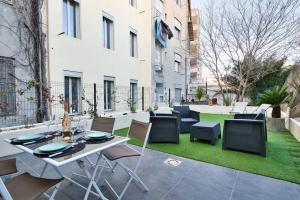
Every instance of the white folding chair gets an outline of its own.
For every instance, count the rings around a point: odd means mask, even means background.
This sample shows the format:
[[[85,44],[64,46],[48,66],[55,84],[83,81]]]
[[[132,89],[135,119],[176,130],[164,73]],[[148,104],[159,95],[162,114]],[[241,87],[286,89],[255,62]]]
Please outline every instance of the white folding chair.
[[[245,113],[247,105],[248,105],[248,102],[235,102],[230,112],[228,113],[233,114],[238,114]]]
[[[53,200],[58,190],[57,186],[52,192],[51,196],[45,193],[49,189],[59,184],[64,178],[58,179],[47,179],[33,176],[28,173],[23,173],[5,181],[5,184],[0,177],[0,199],[7,200],[33,200],[39,197],[44,194],[46,196],[51,200]],[[0,176],[11,174],[17,172],[16,165],[16,159],[11,159],[9,160],[4,160],[0,161]]]
[[[132,137],[141,141],[143,141],[143,146],[141,151],[134,149],[126,144],[119,145],[105,150],[101,153],[104,157],[110,161],[116,161],[111,169],[111,173],[109,177],[105,179],[105,183],[109,186],[112,191],[117,197],[119,200],[123,197],[130,184],[133,180],[142,185],[146,192],[150,190],[148,188],[137,174],[137,171],[141,163],[144,153],[145,148],[148,141],[150,131],[152,123],[147,123],[141,122],[134,120],[132,120],[130,127],[127,134],[127,137]],[[117,193],[109,182],[109,179],[111,179],[114,171],[117,166],[119,166],[129,174],[130,178],[120,194]],[[132,170],[119,160],[126,157],[139,157],[135,167]],[[100,177],[104,167],[102,167],[98,177]]]

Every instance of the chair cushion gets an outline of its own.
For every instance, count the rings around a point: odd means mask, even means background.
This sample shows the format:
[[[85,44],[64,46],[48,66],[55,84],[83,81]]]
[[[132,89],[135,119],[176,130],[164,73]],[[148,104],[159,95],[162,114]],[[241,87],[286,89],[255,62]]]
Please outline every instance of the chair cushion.
[[[192,122],[199,122],[195,119],[191,118],[183,118],[182,117],[181,122],[189,122],[187,123]]]
[[[32,176],[28,173],[25,173],[8,180],[5,184],[9,192],[13,198],[15,200],[31,200],[36,199],[49,189],[59,183],[59,182],[64,179],[46,179]]]
[[[265,109],[261,109],[259,113],[256,115],[254,119],[257,120],[264,120],[265,118],[265,114],[266,110]]]
[[[15,173],[17,172],[16,163],[16,159],[11,159],[7,160],[1,160],[0,163],[0,176],[2,176],[10,174]]]
[[[103,151],[103,155],[110,160],[115,160],[120,158],[127,157],[140,156],[140,153],[132,149],[126,145],[122,144],[124,145],[120,145],[113,147],[109,148]]]

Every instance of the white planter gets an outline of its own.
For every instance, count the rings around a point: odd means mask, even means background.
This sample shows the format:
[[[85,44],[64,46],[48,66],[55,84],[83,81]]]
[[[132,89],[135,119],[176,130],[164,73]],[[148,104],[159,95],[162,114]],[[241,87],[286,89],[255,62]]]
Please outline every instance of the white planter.
[[[291,118],[289,120],[289,127],[290,131],[295,138],[300,142],[300,118],[295,119]]]
[[[267,129],[271,131],[281,132],[286,131],[285,124],[285,118],[267,118],[269,117],[266,118],[267,124]]]

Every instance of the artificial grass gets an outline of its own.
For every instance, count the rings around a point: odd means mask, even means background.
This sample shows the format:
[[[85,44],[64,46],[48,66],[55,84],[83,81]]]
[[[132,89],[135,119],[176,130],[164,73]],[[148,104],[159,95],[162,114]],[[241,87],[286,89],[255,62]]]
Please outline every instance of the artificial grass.
[[[239,170],[262,175],[292,182],[300,184],[300,144],[288,131],[279,133],[268,131],[267,153],[267,157],[262,157],[258,155],[235,151],[227,150],[222,150],[222,139],[219,139],[215,146],[213,146],[209,143],[197,142],[190,142],[189,138],[189,134],[180,134],[180,144],[170,144],[166,143],[162,144],[148,144],[147,148],[183,157],[206,162]],[[233,118],[229,115],[211,114],[205,114],[201,113],[201,121],[212,121],[219,122],[223,128],[223,123],[225,119]],[[125,136],[127,132],[127,129],[121,129],[116,131],[117,135]],[[129,143],[141,146],[142,143],[132,138]]]

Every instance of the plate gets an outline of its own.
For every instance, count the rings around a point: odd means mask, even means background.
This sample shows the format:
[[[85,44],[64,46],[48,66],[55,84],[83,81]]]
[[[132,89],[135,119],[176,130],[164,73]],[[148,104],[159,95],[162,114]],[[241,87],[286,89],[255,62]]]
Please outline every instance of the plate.
[[[27,135],[23,135],[16,138],[16,140],[21,142],[26,141],[37,140],[42,139],[46,136],[39,134],[25,134]]]
[[[69,147],[71,144],[63,142],[54,142],[56,143],[51,143],[40,147],[36,149],[40,152],[45,152],[45,153],[58,151],[63,150]]]
[[[94,139],[103,138],[107,136],[107,133],[103,132],[94,132],[94,131],[89,133],[85,136],[88,138]]]

